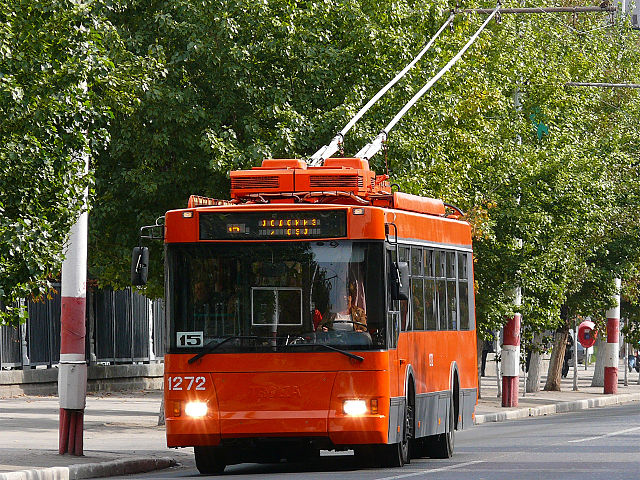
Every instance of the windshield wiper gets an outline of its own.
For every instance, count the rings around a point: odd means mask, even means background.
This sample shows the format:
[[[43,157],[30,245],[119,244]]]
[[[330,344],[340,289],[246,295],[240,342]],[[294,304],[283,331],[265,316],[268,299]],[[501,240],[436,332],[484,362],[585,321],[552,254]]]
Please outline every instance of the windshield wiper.
[[[314,346],[319,346],[327,349],[333,351],[340,353],[348,357],[360,362],[364,362],[364,357],[357,355],[327,344],[319,343],[301,343],[299,344],[290,344],[285,346],[289,347],[293,347]]]
[[[191,364],[216,349],[220,346],[229,341],[233,339],[257,339],[257,336],[229,336],[220,341],[215,344],[216,340],[211,341],[202,347],[203,350],[188,360],[188,363]]]

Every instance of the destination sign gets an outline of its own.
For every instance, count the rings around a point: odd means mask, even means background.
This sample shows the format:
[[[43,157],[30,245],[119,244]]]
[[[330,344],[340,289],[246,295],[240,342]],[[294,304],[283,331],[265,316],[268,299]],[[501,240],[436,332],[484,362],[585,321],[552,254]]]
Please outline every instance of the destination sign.
[[[331,210],[330,211],[288,212],[227,212],[223,213],[211,212],[204,212],[200,214],[200,240],[236,239],[241,240],[303,238],[333,238],[346,237],[346,210]]]

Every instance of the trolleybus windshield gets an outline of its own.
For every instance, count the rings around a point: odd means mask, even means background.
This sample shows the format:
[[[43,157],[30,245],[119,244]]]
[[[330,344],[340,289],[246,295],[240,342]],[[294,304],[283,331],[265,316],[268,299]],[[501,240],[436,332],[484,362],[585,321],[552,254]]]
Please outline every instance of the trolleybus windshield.
[[[219,343],[219,348],[211,349],[212,354],[238,352],[305,351],[304,345],[315,351],[332,351],[318,346],[326,345],[355,350],[379,349],[385,347],[383,251],[382,242],[314,241],[307,242],[174,244],[167,247],[169,271],[167,296],[170,320],[170,348],[172,353],[196,353]]]

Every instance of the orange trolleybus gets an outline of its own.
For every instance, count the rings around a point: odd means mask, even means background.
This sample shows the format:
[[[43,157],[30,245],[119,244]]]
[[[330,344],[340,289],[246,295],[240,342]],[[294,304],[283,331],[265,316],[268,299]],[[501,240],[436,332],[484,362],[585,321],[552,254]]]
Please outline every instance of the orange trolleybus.
[[[328,158],[323,166],[311,167],[301,160],[265,160],[260,168],[231,172],[231,202],[191,196],[188,208],[166,212],[164,224],[166,304],[168,340],[164,379],[167,446],[194,447],[197,469],[206,474],[222,472],[226,465],[248,461],[301,460],[318,455],[320,450],[353,450],[367,460],[389,466],[401,466],[412,457],[451,457],[455,431],[472,425],[477,395],[476,343],[470,226],[438,200],[393,191],[385,176],[376,176],[363,158]],[[134,250],[133,277],[145,274],[146,252],[141,246]]]

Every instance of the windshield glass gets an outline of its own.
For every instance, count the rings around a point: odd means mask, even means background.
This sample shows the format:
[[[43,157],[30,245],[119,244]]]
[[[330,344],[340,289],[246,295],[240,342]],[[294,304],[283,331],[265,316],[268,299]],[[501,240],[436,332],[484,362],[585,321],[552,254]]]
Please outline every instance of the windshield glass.
[[[226,353],[238,351],[301,351],[301,345],[322,344],[351,349],[379,349],[384,347],[384,289],[382,242],[314,241],[302,242],[241,244],[237,243],[169,245],[167,249],[169,270],[167,300],[171,322],[170,348],[173,353],[200,351],[205,344],[212,346],[226,339],[213,353]],[[228,340],[229,336],[240,337]]]

